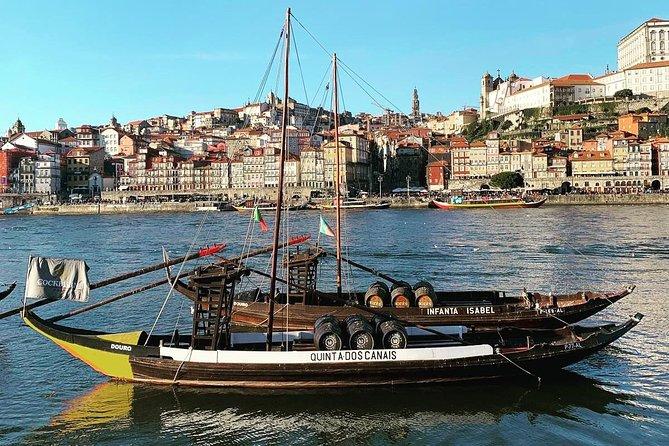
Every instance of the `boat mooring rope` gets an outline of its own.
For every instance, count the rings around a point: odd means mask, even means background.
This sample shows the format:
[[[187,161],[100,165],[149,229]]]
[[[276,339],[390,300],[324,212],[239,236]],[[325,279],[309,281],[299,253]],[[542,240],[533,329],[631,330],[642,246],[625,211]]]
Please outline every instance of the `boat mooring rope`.
[[[500,352],[495,353],[500,356],[516,367],[520,370],[529,375],[537,379],[538,385],[542,384],[541,383],[541,377],[532,373],[518,364],[502,353]]]
[[[176,371],[173,379],[172,384],[175,384],[178,376],[184,364],[191,359],[193,350],[193,345],[189,346],[189,350],[188,357],[181,362]]]
[[[516,363],[509,358],[507,356],[500,352],[495,352],[500,356],[501,356],[510,363],[525,373],[537,379],[539,385],[541,382],[541,378],[538,376],[533,374]],[[499,337],[502,342],[504,342],[504,340],[499,327],[496,330]]]

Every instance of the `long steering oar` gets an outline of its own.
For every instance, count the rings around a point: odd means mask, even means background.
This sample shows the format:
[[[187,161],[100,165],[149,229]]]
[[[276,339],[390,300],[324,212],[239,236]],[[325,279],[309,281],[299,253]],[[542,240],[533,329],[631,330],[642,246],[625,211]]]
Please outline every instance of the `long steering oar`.
[[[48,322],[55,322],[84,313],[108,304],[140,293],[157,287],[166,284],[171,284],[170,277],[165,278],[145,285],[110,297],[82,308],[76,309],[67,313],[49,318]],[[309,239],[309,235],[296,237],[288,241],[285,245],[291,245],[303,243]],[[169,270],[170,266],[178,263],[179,258],[171,260],[165,255],[163,261],[160,266]],[[244,258],[262,254],[269,251],[265,248],[261,248],[250,253],[244,256]],[[220,260],[215,264],[223,264],[238,261],[240,257],[222,260]],[[220,252],[222,248],[213,251],[212,248],[208,248],[210,252],[206,255],[212,255]],[[36,302],[37,306],[52,302],[51,300],[42,301]],[[182,275],[187,275],[191,274],[196,270],[192,270]],[[11,314],[17,314],[21,309],[20,307],[19,310]],[[185,255],[180,261],[184,261]],[[0,320],[3,316],[4,315],[0,315]]]
[[[216,254],[225,248],[225,244],[216,244],[212,246],[200,249],[198,252],[170,260],[167,265],[164,261],[133,271],[124,273],[101,281],[90,285],[91,290],[149,273],[178,263],[196,259]],[[162,280],[113,297],[106,300],[112,302],[148,289],[156,287],[169,282],[166,280]],[[59,299],[43,299],[25,306],[26,310],[37,308],[51,303],[59,301]],[[13,315],[18,314],[25,308],[21,306],[0,314],[0,320]],[[96,308],[101,305],[94,304]]]
[[[368,267],[357,262],[349,259],[342,256],[341,260],[349,264],[354,267],[390,282],[397,285],[403,284],[403,282],[387,275],[375,269]],[[325,253],[331,256],[336,255],[332,251],[324,250]]]

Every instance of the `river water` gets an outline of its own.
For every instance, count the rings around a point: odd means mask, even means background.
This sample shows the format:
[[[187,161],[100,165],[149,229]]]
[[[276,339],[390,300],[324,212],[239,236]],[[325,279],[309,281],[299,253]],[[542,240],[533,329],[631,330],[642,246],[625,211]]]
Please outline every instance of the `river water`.
[[[637,291],[587,322],[621,321],[638,311],[647,315],[637,328],[609,348],[538,386],[530,377],[494,383],[425,386],[346,391],[257,391],[180,389],[111,382],[21,324],[17,316],[0,322],[0,444],[140,445],[161,444],[531,444],[669,444],[669,297],[666,292],[669,274],[669,206],[547,207],[527,210],[446,212],[435,210],[352,211],[345,214],[345,240],[349,257],[411,282],[426,278],[440,288],[562,291],[619,289],[634,283]],[[84,258],[90,266],[91,282],[160,260],[163,245],[174,256],[187,252],[197,233],[197,246],[218,241],[227,242],[226,256],[240,252],[249,227],[249,216],[230,212],[211,214],[164,214],[64,217],[0,217],[0,282],[18,281],[21,287],[0,304],[3,311],[20,303],[28,255]],[[152,327],[169,289],[160,288],[64,321],[79,327],[113,331]],[[156,330],[188,329],[189,306],[176,296],[170,297]],[[306,232],[317,235],[318,213],[296,212],[287,216],[292,235]],[[369,277],[346,269],[345,286],[362,290],[372,281]],[[144,282],[139,279],[93,292],[93,301]],[[51,316],[82,304],[61,302],[42,308],[40,314]],[[333,283],[328,259],[321,265],[321,287],[326,289]],[[253,228],[252,247],[265,245],[271,236]],[[258,258],[255,267],[267,268],[268,258]],[[144,281],[163,278],[158,271]]]

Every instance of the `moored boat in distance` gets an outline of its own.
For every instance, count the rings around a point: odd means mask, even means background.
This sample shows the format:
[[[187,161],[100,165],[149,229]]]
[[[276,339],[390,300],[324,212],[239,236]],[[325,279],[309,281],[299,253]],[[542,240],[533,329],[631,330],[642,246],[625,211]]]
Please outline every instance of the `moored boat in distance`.
[[[444,210],[487,208],[535,208],[539,207],[545,203],[547,199],[546,197],[534,200],[521,198],[488,198],[482,197],[474,199],[468,199],[457,196],[453,196],[450,201],[444,201],[433,199],[429,206]]]
[[[10,215],[27,213],[36,205],[33,203],[26,203],[24,204],[3,209],[2,212],[3,215]]]
[[[236,211],[241,212],[252,212],[256,207],[259,211],[266,212],[272,212],[276,211],[276,204],[272,203],[263,202],[259,202],[256,204],[252,204],[255,203],[251,200],[243,203],[233,204],[232,206]],[[306,209],[306,204],[294,204],[286,207],[286,209],[294,211],[295,210],[301,210]]]
[[[350,199],[341,201],[340,209],[388,209],[392,204],[388,201],[372,202],[368,202],[364,200],[358,199]],[[337,207],[335,203],[328,204],[322,204],[318,206],[319,209],[326,210],[335,210]]]

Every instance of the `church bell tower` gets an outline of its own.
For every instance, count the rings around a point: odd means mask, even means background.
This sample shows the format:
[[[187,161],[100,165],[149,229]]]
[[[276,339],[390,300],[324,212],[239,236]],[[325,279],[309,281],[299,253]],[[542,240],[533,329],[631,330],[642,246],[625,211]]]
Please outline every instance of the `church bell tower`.
[[[489,93],[493,90],[493,86],[492,77],[487,71],[483,76],[481,80],[481,86],[480,109],[480,115],[481,119],[485,119],[487,117],[489,106]]]
[[[412,116],[415,122],[416,121],[420,121],[421,119],[420,106],[418,94],[416,87],[413,91],[412,112]]]

